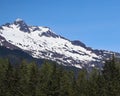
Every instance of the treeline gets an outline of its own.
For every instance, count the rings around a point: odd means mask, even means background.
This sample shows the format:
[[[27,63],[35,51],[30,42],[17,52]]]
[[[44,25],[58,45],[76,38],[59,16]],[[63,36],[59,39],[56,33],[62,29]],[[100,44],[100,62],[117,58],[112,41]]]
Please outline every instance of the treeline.
[[[57,65],[50,62],[44,62],[44,64],[40,67],[39,67],[33,62],[28,64],[24,59],[21,63],[14,65],[7,59],[0,59],[0,96],[120,96],[120,67],[119,63],[115,63],[115,61],[114,59],[110,61],[106,61],[105,65],[102,71],[100,71],[100,72],[94,69],[91,73],[89,73],[85,70],[80,70],[77,76],[74,73],[74,72],[66,70],[62,67]]]

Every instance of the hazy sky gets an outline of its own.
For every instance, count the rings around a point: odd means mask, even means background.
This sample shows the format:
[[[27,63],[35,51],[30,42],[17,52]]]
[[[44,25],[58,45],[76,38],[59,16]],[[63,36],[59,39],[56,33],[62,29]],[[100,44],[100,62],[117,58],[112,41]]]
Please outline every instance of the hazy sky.
[[[91,47],[95,49],[97,48],[102,49],[112,50],[118,52],[120,52],[120,6],[120,0],[0,0],[0,25],[1,25],[7,22],[12,22],[17,18],[21,18],[27,23],[30,25],[34,25],[47,26],[51,28],[54,32],[67,38],[71,40],[79,40],[85,43],[86,45]]]

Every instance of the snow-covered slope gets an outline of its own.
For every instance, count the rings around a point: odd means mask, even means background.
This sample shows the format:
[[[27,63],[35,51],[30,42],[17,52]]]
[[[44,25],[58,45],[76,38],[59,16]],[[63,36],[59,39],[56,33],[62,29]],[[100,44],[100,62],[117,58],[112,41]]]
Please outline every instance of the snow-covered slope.
[[[34,26],[28,26],[22,19],[18,19],[12,23],[8,23],[0,27],[0,44],[1,46],[7,46],[9,49],[10,48],[19,48],[27,52],[35,58],[42,58],[49,59],[55,61],[56,61],[60,64],[62,64],[66,66],[74,66],[79,68],[88,67],[88,68],[90,67],[101,66],[101,61],[103,58],[103,56],[101,55],[96,54],[96,52],[90,48],[86,47],[84,44],[79,41],[71,41],[56,34],[49,28],[48,27]],[[5,45],[5,42],[7,42],[7,44]],[[12,46],[8,46],[6,45],[10,45]]]

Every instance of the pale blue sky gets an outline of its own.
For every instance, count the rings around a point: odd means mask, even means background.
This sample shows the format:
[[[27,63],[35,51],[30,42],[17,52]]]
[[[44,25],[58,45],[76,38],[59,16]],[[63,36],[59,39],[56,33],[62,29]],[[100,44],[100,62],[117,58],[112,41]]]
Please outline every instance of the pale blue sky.
[[[86,45],[91,47],[95,49],[97,48],[100,49],[105,49],[120,52],[120,4],[120,0],[0,0],[0,25],[1,25],[7,22],[12,22],[17,18],[22,18],[27,23],[30,25],[34,25],[47,26],[51,28],[56,33],[61,35],[71,40],[79,40],[85,43]]]

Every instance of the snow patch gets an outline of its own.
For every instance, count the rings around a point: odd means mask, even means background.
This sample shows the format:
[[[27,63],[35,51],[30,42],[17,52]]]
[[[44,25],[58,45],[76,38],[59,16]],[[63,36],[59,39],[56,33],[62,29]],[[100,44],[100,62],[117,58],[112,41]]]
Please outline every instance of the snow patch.
[[[74,66],[81,69],[83,68],[79,65],[81,64],[75,64]]]
[[[23,21],[22,19],[18,18],[15,20],[16,22]]]

